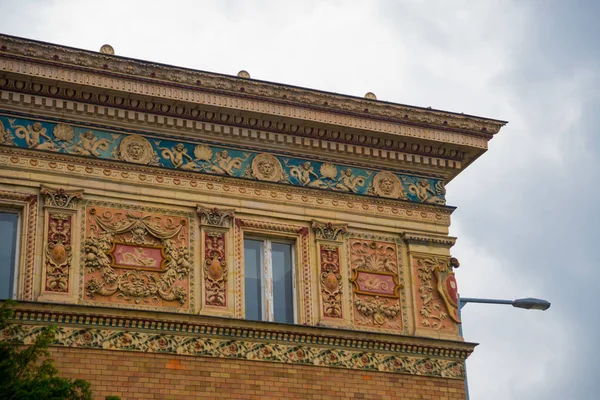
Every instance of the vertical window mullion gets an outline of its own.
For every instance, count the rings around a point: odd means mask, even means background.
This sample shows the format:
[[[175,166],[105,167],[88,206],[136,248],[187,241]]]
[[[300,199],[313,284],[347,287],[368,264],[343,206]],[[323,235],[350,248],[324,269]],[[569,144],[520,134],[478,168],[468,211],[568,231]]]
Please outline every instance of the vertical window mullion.
[[[272,263],[272,248],[270,240],[265,240],[264,243],[263,274],[264,278],[263,294],[264,296],[264,320],[269,321],[274,321],[273,296],[273,286]]]

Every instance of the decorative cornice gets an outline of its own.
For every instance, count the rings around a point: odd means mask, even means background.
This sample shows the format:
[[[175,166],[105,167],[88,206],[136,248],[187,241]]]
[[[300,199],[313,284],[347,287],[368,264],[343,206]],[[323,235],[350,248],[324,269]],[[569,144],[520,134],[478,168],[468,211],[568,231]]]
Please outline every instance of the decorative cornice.
[[[224,358],[240,358],[254,360],[375,371],[464,379],[464,361],[474,349],[474,344],[420,338],[301,326],[292,326],[197,316],[190,317],[191,321],[183,321],[175,315],[163,314],[159,316],[140,317],[127,311],[118,315],[107,309],[75,306],[66,307],[54,306],[51,310],[46,306],[34,303],[17,307],[12,323],[23,326],[23,334],[17,338],[28,344],[44,325],[59,325],[56,346],[168,353],[193,356],[204,356]]]
[[[402,237],[406,242],[411,243],[421,243],[438,244],[450,247],[456,243],[457,238],[449,236],[442,236],[426,234],[408,233],[404,233]]]
[[[227,93],[240,98],[264,100],[282,105],[293,105],[333,113],[357,115],[367,119],[391,120],[403,123],[457,130],[465,133],[490,135],[498,132],[506,122],[471,116],[353,97],[260,81],[180,68],[71,48],[3,35],[0,38],[0,55],[51,66],[64,66],[81,71],[88,71],[103,75],[126,77],[150,84],[155,84],[164,87],[168,86],[212,93]]]
[[[467,156],[460,146],[466,146],[484,151],[487,147],[487,138],[465,137],[459,133],[442,131],[435,129],[395,125],[385,126],[372,130],[395,134],[390,137],[383,138],[370,135],[367,131],[353,132],[346,128],[340,130],[330,127],[324,127],[308,120],[293,122],[281,121],[281,117],[263,114],[258,118],[241,115],[235,110],[206,110],[184,104],[173,107],[168,101],[154,98],[144,101],[111,94],[86,92],[82,89],[69,86],[62,87],[49,84],[0,78],[0,87],[1,99],[13,103],[35,104],[43,105],[45,109],[54,108],[55,99],[62,99],[64,104],[60,108],[60,113],[75,109],[88,115],[99,114],[103,119],[107,117],[119,120],[134,120],[140,124],[155,124],[193,133],[198,130],[197,121],[211,124],[205,128],[216,126],[221,130],[221,124],[234,131],[233,127],[243,128],[248,136],[259,135],[261,141],[285,142],[291,144],[319,143],[318,148],[326,147],[330,150],[336,150],[390,159],[396,162],[422,163],[429,166],[456,169],[460,169]],[[277,134],[286,135],[287,139],[275,138]],[[429,144],[423,144],[418,140],[428,140]]]
[[[80,189],[72,190],[67,190],[63,188],[56,188],[44,185],[40,185],[40,193],[44,198],[44,202],[45,206],[57,207],[58,208],[71,209],[75,208],[77,202],[83,198],[84,191]]]

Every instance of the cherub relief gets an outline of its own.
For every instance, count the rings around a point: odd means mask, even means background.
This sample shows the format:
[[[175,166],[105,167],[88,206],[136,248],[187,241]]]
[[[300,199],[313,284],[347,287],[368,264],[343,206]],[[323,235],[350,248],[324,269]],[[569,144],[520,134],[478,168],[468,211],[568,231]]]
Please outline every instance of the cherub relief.
[[[437,196],[437,193],[432,189],[429,181],[425,179],[421,179],[415,184],[408,184],[408,189],[411,194],[416,195],[419,201],[428,203],[441,204],[445,204],[445,201]]]
[[[313,167],[309,161],[307,161],[302,164],[298,166],[290,166],[287,161],[285,163],[286,167],[290,168],[290,175],[295,178],[299,181],[301,185],[305,186],[314,187],[320,187],[324,185],[324,183],[314,171]],[[317,180],[312,181],[313,177]]]
[[[243,159],[239,157],[232,158],[229,154],[227,150],[223,150],[215,154],[216,159],[212,161],[212,165],[210,167],[210,171],[214,173],[221,174],[226,174],[230,176],[234,176],[234,169],[241,169],[243,162],[247,160],[250,154],[245,154],[245,157]]]
[[[40,122],[36,122],[32,125],[28,125],[26,128],[21,125],[15,125],[15,120],[9,120],[11,127],[15,129],[15,134],[18,138],[25,139],[27,144],[28,148],[42,150],[54,150],[56,146],[52,138],[46,134],[46,130]],[[43,137],[46,141],[42,143],[41,140]]]
[[[84,156],[92,156],[100,157],[101,155],[98,151],[108,151],[111,142],[107,139],[103,138],[100,139],[96,137],[92,131],[87,131],[79,135],[79,141],[75,144],[75,148],[68,152]]]
[[[342,191],[350,191],[356,193],[359,191],[359,187],[362,187],[365,183],[365,177],[361,176],[355,176],[351,168],[346,169],[341,171],[340,174],[341,175],[337,180],[335,187],[335,189]]]
[[[163,147],[158,148],[161,152],[162,157],[163,157],[171,161],[171,162],[175,168],[179,168],[194,169],[196,165],[194,161],[190,155],[188,155],[187,150],[183,143],[179,143],[170,149]],[[184,165],[186,159],[190,161]]]

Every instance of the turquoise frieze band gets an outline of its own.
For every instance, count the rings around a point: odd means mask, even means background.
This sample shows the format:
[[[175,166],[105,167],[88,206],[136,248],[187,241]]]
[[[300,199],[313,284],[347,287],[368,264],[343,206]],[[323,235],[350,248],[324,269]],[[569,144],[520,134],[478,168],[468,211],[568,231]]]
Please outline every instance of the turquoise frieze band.
[[[51,122],[0,115],[0,144],[20,148],[31,149],[146,165],[197,172],[207,174],[228,176],[340,192],[404,200],[421,203],[445,204],[445,191],[442,180],[331,163],[226,147],[206,143],[155,138],[150,135],[119,133],[62,122]]]

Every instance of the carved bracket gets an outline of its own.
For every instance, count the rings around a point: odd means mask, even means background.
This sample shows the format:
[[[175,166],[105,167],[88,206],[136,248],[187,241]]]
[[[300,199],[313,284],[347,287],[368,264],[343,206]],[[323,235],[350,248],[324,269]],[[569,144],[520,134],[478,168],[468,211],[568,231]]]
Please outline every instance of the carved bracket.
[[[326,223],[313,220],[312,225],[317,240],[343,241],[344,235],[347,231],[347,224],[334,224],[330,222],[326,222]]]
[[[80,189],[74,190],[67,190],[63,188],[53,188],[45,185],[41,185],[40,193],[44,198],[44,202],[45,206],[49,206],[54,207],[68,209],[74,209],[78,201],[82,199],[84,191]]]
[[[234,210],[226,210],[215,208],[209,208],[201,205],[197,205],[197,213],[199,216],[201,225],[217,227],[224,227],[229,228],[234,218]]]

